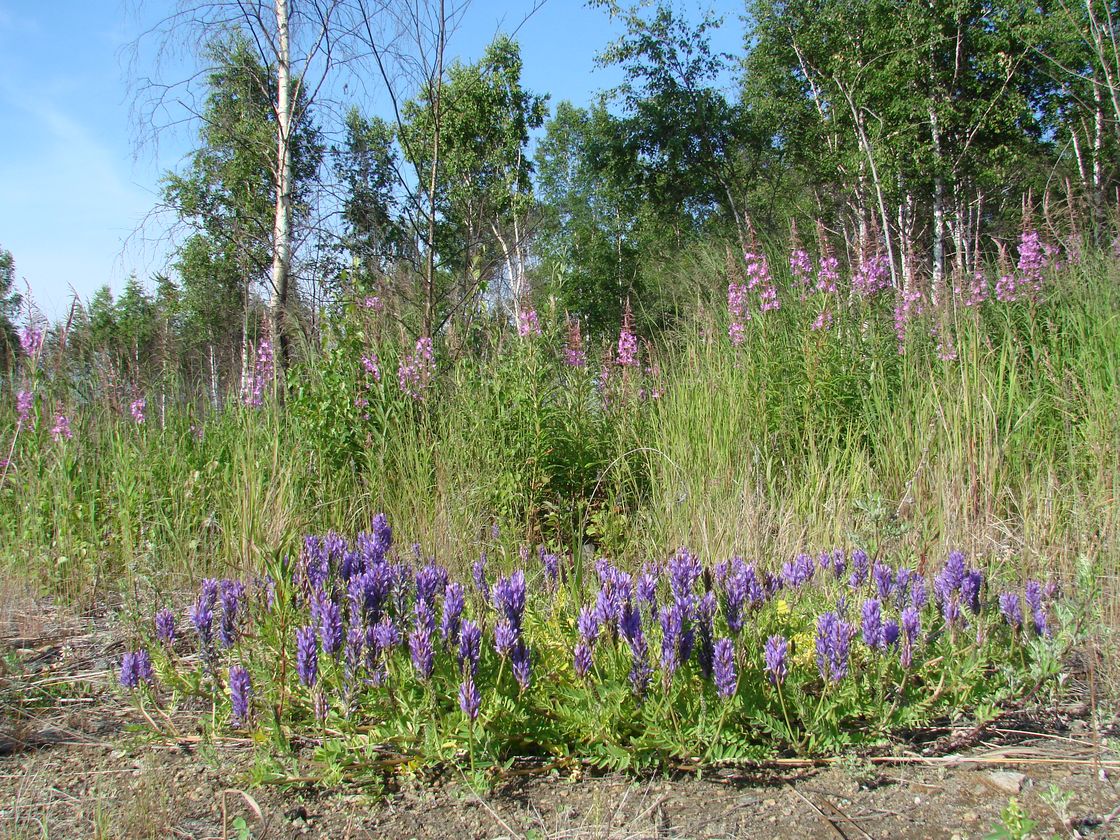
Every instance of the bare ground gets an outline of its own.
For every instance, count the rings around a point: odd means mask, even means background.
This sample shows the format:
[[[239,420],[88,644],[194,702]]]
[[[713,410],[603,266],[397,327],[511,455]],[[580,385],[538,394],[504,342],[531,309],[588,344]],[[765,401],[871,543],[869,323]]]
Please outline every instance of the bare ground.
[[[399,781],[390,792],[346,789],[328,794],[310,787],[246,787],[253,746],[239,740],[206,743],[191,732],[189,717],[177,722],[182,738],[156,741],[144,736],[144,716],[114,689],[110,667],[123,649],[121,636],[109,614],[73,615],[44,603],[8,597],[0,608],[0,837],[161,837],[222,838],[228,837],[567,838],[974,838],[988,836],[1013,795],[1036,825],[1036,836],[1120,837],[1120,760],[1115,726],[1094,723],[1089,694],[1064,707],[1008,716],[981,730],[931,732],[911,753],[889,759],[853,758],[818,766],[776,763],[761,767],[641,778],[590,774],[577,767],[551,771],[526,762],[485,793],[476,793],[452,773],[437,779]],[[1069,799],[1063,809],[1051,791]]]

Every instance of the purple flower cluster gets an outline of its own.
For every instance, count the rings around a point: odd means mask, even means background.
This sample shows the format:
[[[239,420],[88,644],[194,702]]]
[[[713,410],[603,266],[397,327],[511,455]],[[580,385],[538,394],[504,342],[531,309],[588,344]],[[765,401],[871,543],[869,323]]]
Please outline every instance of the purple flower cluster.
[[[765,667],[768,677],[773,684],[780,685],[785,679],[788,674],[788,642],[783,636],[775,634],[770,636],[765,644],[764,653],[764,659]]]
[[[33,359],[38,355],[43,346],[44,336],[42,331],[30,326],[22,328],[20,335],[20,346],[26,356]]]
[[[542,332],[537,313],[534,308],[521,308],[517,315],[517,325],[518,335],[523,338],[531,336],[539,336]]]
[[[246,668],[240,665],[235,665],[230,668],[229,675],[229,687],[231,703],[231,725],[238,727],[248,724],[250,719],[250,707],[252,692],[251,678]]]
[[[17,414],[21,422],[26,424],[30,421],[30,417],[34,404],[34,396],[32,392],[28,390],[22,390],[17,393],[16,400],[16,408]]]
[[[617,354],[616,363],[621,367],[630,367],[639,368],[638,353],[638,343],[637,338],[633,331],[633,320],[629,304],[627,302],[617,344]]]
[[[854,633],[853,627],[836,612],[827,612],[818,617],[816,639],[816,653],[818,668],[822,678],[834,682],[842,680],[847,674],[851,639]]]
[[[254,353],[255,358],[252,371],[247,371],[242,389],[242,399],[245,405],[256,409],[263,405],[266,389],[272,382],[274,375],[274,360],[270,341],[267,335],[262,337]]]
[[[142,684],[151,686],[155,680],[150,655],[146,649],[141,648],[133,652],[126,652],[122,659],[119,675],[119,682],[122,687],[129,689],[136,689]]]
[[[73,436],[69,420],[64,414],[58,413],[56,416],[55,424],[51,430],[52,438],[56,441],[67,440],[71,440]]]
[[[445,691],[444,705],[457,703],[467,721],[479,720],[484,689],[532,706],[534,670],[558,676],[551,631],[568,627],[564,649],[580,686],[590,686],[594,679],[620,679],[627,668],[634,703],[645,703],[655,678],[664,691],[702,691],[735,709],[734,699],[752,679],[819,690],[816,678],[802,672],[802,637],[815,629],[816,672],[827,686],[847,679],[874,652],[879,675],[895,679],[929,651],[934,662],[962,637],[951,629],[965,620],[990,633],[994,620],[1048,634],[1052,620],[1047,610],[1057,591],[1031,580],[1022,595],[1005,592],[985,615],[983,576],[955,551],[932,580],[937,606],[928,605],[926,581],[917,571],[872,560],[861,550],[803,554],[784,564],[781,575],[762,572],[739,557],[705,568],[699,557],[682,547],[662,564],[647,564],[631,574],[603,558],[595,562],[596,587],[582,594],[577,616],[563,616],[564,600],[556,595],[560,558],[539,550],[543,573],[531,592],[523,568],[516,568],[487,585],[484,560],[475,565],[476,593],[418,550],[399,560],[388,523],[381,515],[352,543],[334,533],[305,538],[298,561],[284,567],[291,585],[278,576],[275,595],[286,615],[297,615],[286,634],[302,701],[292,705],[325,720],[331,708],[350,715],[368,691],[383,687],[391,693],[424,682],[428,693]],[[270,638],[253,624],[270,620],[267,581],[205,580],[189,613],[202,653],[208,685],[220,690],[219,655],[228,671],[229,724],[234,727],[251,726],[254,689],[245,663],[253,639]],[[186,660],[174,657],[175,613],[164,607],[155,616],[155,634],[168,667],[181,667]],[[120,682],[129,689],[152,682],[152,662],[143,649],[122,660]],[[804,614],[807,606],[833,604],[821,613]],[[853,655],[852,643],[858,634],[863,643]],[[749,646],[764,637],[762,651]],[[783,587],[782,599],[767,605]]]
[[[583,347],[579,318],[569,318],[565,354],[565,362],[567,366],[575,368],[585,368],[587,363],[586,353]]]
[[[422,337],[416,340],[414,353],[404,355],[398,369],[398,382],[400,390],[415,400],[419,400],[423,398],[435,373],[435,367],[433,343],[431,337]]]

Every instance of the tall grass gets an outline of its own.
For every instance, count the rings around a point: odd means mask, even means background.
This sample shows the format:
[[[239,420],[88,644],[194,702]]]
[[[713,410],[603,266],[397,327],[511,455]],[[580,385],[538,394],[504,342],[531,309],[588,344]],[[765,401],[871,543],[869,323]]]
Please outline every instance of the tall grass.
[[[293,551],[303,532],[358,531],[380,509],[395,523],[403,545],[415,539],[451,565],[472,560],[495,523],[510,554],[522,543],[547,542],[581,556],[590,547],[622,559],[659,554],[682,543],[715,560],[737,553],[768,563],[803,547],[853,543],[921,557],[954,545],[1028,573],[1069,570],[1080,554],[1095,556],[1105,574],[1115,576],[1120,556],[1120,396],[1120,270],[1102,256],[1054,277],[1045,301],[948,308],[916,325],[899,355],[887,300],[844,309],[829,332],[808,329],[816,312],[787,293],[781,310],[751,321],[743,347],[730,348],[720,308],[702,307],[652,350],[660,372],[615,374],[605,405],[592,371],[565,368],[557,313],[546,336],[525,340],[493,327],[460,343],[473,349],[439,359],[439,374],[422,402],[401,395],[395,380],[400,341],[357,320],[372,314],[341,314],[308,365],[294,373],[287,408],[250,409],[236,404],[208,414],[174,401],[142,426],[109,400],[86,400],[40,375],[35,423],[19,426],[8,397],[2,410],[4,455],[16,435],[11,466],[0,492],[0,569],[32,579],[54,594],[85,601],[116,591],[179,588],[207,574],[259,568],[262,558]],[[928,334],[933,316],[955,336],[958,360],[941,361]],[[361,382],[361,351],[376,350],[385,374],[379,383]],[[56,410],[70,413],[75,439],[55,442],[49,431]],[[709,276],[721,257],[713,251],[675,269]]]

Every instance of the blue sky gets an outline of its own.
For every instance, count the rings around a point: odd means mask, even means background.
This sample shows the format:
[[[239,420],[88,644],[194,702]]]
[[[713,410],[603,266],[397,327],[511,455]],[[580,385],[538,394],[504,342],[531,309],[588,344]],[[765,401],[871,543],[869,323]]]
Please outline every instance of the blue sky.
[[[189,135],[171,136],[137,154],[129,120],[130,106],[122,48],[136,37],[140,24],[129,0],[0,0],[0,246],[13,253],[19,283],[48,318],[64,316],[73,293],[85,299],[104,283],[117,291],[132,272],[145,279],[166,265],[167,247],[163,223],[150,221],[141,235],[135,233],[156,202],[160,174],[178,165],[189,146]],[[524,62],[523,83],[530,91],[551,93],[551,104],[566,99],[582,104],[621,80],[617,68],[596,69],[593,58],[619,31],[603,11],[586,8],[580,0],[549,0],[517,31]],[[476,59],[494,34],[518,24],[532,4],[526,0],[475,0],[450,44],[450,56]],[[742,0],[714,0],[713,7],[725,17],[725,25],[715,38],[717,49],[740,52]],[[174,0],[145,0],[146,14],[157,15]]]

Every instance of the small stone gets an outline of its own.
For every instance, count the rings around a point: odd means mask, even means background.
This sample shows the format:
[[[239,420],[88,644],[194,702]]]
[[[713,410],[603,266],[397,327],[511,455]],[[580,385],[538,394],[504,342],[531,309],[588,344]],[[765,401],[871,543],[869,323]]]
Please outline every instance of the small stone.
[[[978,815],[974,811],[969,811],[964,813],[962,817],[962,821],[969,824],[974,823],[979,819]]]
[[[1025,779],[1025,774],[1013,771],[993,771],[988,774],[987,779],[990,785],[1000,792],[1010,795],[1018,794],[1021,790]]]

